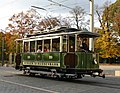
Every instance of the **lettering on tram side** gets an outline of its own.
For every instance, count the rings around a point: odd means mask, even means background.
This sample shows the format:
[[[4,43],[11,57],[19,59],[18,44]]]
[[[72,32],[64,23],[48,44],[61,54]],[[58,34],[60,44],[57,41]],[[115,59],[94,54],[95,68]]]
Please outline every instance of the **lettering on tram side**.
[[[43,66],[51,66],[60,67],[60,62],[54,63],[56,62],[29,62],[25,61],[24,60],[23,65],[30,65]]]

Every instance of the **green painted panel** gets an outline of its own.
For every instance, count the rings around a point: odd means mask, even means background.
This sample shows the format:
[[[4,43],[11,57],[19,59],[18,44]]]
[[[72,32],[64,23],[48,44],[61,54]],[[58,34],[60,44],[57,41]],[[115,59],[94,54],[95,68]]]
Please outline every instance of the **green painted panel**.
[[[49,52],[45,53],[30,53],[32,54],[28,53],[23,53],[22,56],[22,61],[26,61],[25,60],[30,62],[34,62],[33,63],[33,65],[45,65],[40,63],[47,63],[46,67],[47,66],[53,66],[56,64],[54,63],[59,63],[59,66],[63,68],[67,67],[64,65],[64,58],[67,53],[63,52],[59,53],[61,52]],[[76,52],[77,58],[77,64],[76,68],[83,69],[94,69],[99,68],[99,54],[88,53],[82,52]],[[35,62],[40,62],[36,64],[34,64],[34,63]],[[49,65],[49,63],[51,64],[53,65]]]
[[[76,54],[78,57],[78,62],[76,68],[85,69],[90,69],[99,68],[99,60],[98,62],[99,58],[99,55],[97,54],[98,55],[94,54],[93,56],[93,53],[87,53],[81,52],[77,52]],[[95,63],[95,61],[96,61],[96,62]]]
[[[64,64],[64,58],[67,53],[62,52],[60,55],[60,66],[61,68],[65,68],[66,66]]]
[[[33,53],[23,53],[22,55],[22,59],[25,60],[35,60],[35,54]]]
[[[43,53],[43,61],[59,61],[60,59],[60,53],[53,53],[55,52],[49,53],[50,52],[46,53]]]
[[[91,60],[92,62],[91,57],[91,55],[87,53],[86,53],[85,57],[86,55],[86,68],[89,69],[91,65]]]
[[[83,52],[78,52],[75,54],[79,57],[78,58],[77,68],[84,69],[82,68],[86,68],[86,62],[85,53]]]
[[[81,53],[77,53],[78,59],[77,68],[83,68],[83,55]]]
[[[95,54],[94,56],[93,54],[93,63],[92,67],[95,68],[99,68],[99,54]]]
[[[42,53],[36,53],[36,61],[42,61]]]
[[[83,57],[83,68],[85,68],[86,70],[88,61],[87,57],[87,53],[82,53]]]
[[[42,66],[48,66],[51,67],[49,66],[54,67],[60,67],[60,53],[59,52],[55,53],[57,52],[53,53],[55,52],[49,52],[45,53],[23,53],[22,56],[22,61],[23,65],[27,65]]]

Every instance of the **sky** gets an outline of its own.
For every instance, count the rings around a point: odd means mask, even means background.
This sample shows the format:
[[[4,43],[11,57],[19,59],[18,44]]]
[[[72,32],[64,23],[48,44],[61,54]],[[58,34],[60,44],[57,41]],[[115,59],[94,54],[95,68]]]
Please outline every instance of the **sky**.
[[[39,12],[41,15],[43,12],[43,17],[44,15],[45,14],[54,15],[58,16],[56,15],[64,15],[69,13],[70,9],[71,8],[76,7],[74,6],[79,6],[85,9],[85,10],[89,15],[89,9],[90,5],[89,4],[89,0],[52,0],[53,1],[64,5],[68,7],[70,7],[70,8],[63,7],[53,3],[52,1],[51,3],[51,0],[0,0],[0,29],[3,29],[4,30],[7,26],[9,22],[8,18],[9,19],[12,15],[19,13],[23,11],[26,11],[32,8],[31,6],[36,6],[41,7],[46,9],[48,11],[39,10],[41,9],[36,9],[38,13]],[[94,0],[94,4],[100,6],[101,6],[107,1],[111,1],[111,3],[113,3],[117,0]],[[95,20],[94,22],[96,22]]]

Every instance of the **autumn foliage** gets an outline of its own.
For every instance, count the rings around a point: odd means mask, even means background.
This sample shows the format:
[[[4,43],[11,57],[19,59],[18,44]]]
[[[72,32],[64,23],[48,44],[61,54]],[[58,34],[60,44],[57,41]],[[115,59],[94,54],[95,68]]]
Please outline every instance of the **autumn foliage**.
[[[113,58],[120,57],[120,51],[119,53],[120,47],[119,42],[120,44],[120,37],[119,39],[120,35],[120,8],[118,8],[120,4],[120,0],[117,0],[115,3],[111,4],[110,4],[107,2],[105,3],[104,8],[102,14],[100,14],[99,10],[95,10],[97,11],[97,13],[101,27],[98,30],[97,28],[97,33],[98,31],[101,35],[101,37],[96,40],[96,51],[98,51],[99,52],[101,57],[104,58]]]

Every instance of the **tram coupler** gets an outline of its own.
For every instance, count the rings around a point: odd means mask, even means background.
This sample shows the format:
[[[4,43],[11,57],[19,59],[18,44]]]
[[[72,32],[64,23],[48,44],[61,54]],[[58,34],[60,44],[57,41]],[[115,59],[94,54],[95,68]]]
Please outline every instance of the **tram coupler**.
[[[90,76],[94,77],[98,76],[104,78],[105,78],[105,74],[101,73],[94,73]]]
[[[100,74],[99,77],[105,78],[105,74]]]

